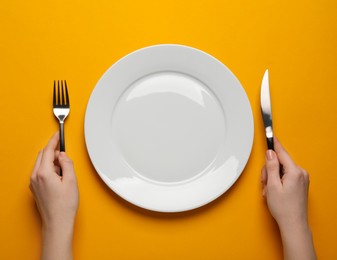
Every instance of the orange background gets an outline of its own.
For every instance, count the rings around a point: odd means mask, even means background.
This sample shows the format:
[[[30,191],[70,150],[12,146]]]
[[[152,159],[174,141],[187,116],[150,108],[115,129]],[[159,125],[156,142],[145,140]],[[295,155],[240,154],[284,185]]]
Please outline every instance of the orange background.
[[[75,163],[80,191],[80,206],[75,229],[74,248],[74,259],[282,259],[282,250],[277,227],[268,212],[261,195],[260,170],[264,163],[265,142],[259,104],[260,83],[266,67],[270,69],[271,94],[273,102],[274,131],[297,162],[311,173],[309,201],[309,218],[319,259],[337,259],[336,243],[337,239],[337,176],[336,172],[337,122],[337,2],[333,0],[278,1],[210,0],[163,1],[145,0],[46,1],[38,0],[24,1],[12,0],[1,3],[0,29],[1,75],[1,133],[0,161],[1,165],[0,212],[0,259],[38,259],[41,248],[40,219],[28,186],[30,175],[37,153],[59,127],[52,113],[52,87],[54,79],[67,79],[71,101],[71,113],[66,123],[67,152]],[[193,211],[177,214],[164,214],[145,211],[125,202],[106,187],[93,169],[87,153],[84,138],[84,118],[87,102],[96,83],[104,72],[121,57],[139,48],[160,43],[174,43],[188,45],[209,53],[227,65],[240,80],[251,102],[255,124],[254,144],[249,162],[237,183],[226,193],[211,204]]]

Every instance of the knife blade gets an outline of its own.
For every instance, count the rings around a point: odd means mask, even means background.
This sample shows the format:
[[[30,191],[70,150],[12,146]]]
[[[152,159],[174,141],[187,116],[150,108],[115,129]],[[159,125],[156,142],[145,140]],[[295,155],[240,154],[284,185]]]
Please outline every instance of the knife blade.
[[[272,116],[271,101],[270,96],[269,77],[269,73],[268,69],[267,69],[264,74],[262,81],[260,95],[261,109],[263,121],[264,123],[265,133],[267,141],[268,149],[274,150],[274,143],[273,139],[274,135],[273,136]]]

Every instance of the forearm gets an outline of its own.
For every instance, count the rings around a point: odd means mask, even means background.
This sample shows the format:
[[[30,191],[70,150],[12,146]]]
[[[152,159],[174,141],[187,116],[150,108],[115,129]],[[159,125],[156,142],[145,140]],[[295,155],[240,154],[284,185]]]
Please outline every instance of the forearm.
[[[284,255],[284,260],[316,260],[316,254],[314,248],[312,236],[310,229],[308,224],[302,223],[303,224],[292,225],[288,225],[280,226],[280,229],[283,247]]]
[[[67,260],[73,260],[72,251],[73,229],[72,224],[67,227],[44,227],[43,232],[42,253],[41,260],[60,260],[58,259]]]

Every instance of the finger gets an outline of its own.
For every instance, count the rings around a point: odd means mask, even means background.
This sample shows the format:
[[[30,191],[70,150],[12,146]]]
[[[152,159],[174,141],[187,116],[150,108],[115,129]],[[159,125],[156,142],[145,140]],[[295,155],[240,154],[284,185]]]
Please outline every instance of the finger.
[[[55,152],[54,150],[54,165],[59,166],[60,166],[58,160],[60,152],[61,151],[56,150]]]
[[[307,183],[309,184],[310,180],[310,175],[309,174],[304,168],[300,167],[299,168],[299,169],[302,175],[303,175],[306,182]]]
[[[39,152],[34,166],[31,177],[34,178],[35,178],[38,170],[40,166],[42,157],[43,155],[43,150],[39,151]]]
[[[297,169],[297,166],[288,153],[284,148],[276,137],[274,137],[274,145],[275,151],[280,162],[283,165],[285,173],[287,172],[291,172]]]
[[[261,174],[261,183],[265,186],[267,183],[267,175],[268,177],[265,165],[262,169]]]
[[[266,196],[266,187],[268,179],[267,170],[266,171],[266,167],[265,165],[262,169],[261,174],[261,182],[263,186],[262,189],[262,197],[265,198]]]
[[[60,176],[60,171],[61,167],[57,165],[54,165],[54,172],[58,175]]]
[[[56,132],[49,141],[48,143],[44,149],[43,155],[41,160],[41,164],[42,166],[46,166],[48,167],[53,166],[54,161],[55,157],[55,151],[57,148],[57,147],[59,140],[59,132]]]
[[[65,152],[60,152],[58,160],[61,168],[62,169],[63,179],[74,178],[74,177],[76,178],[75,174],[74,167],[72,160],[69,158]]]
[[[267,182],[267,186],[276,185],[281,185],[281,181],[279,173],[280,165],[279,161],[276,154],[273,150],[267,150],[266,155],[266,162]]]

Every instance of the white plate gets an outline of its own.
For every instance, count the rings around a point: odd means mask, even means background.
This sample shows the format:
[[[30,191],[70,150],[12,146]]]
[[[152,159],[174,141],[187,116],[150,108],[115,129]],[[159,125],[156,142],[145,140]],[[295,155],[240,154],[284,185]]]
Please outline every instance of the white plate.
[[[253,118],[249,101],[240,83],[227,67],[207,53],[190,47],[178,45],[156,45],[136,51],[126,56],[110,67],[98,82],[92,93],[87,107],[85,121],[85,139],[90,158],[98,174],[113,191],[129,202],[146,209],[163,212],[176,212],[190,210],[204,205],[214,200],[230,188],[243,171],[251,151],[253,140]]]

